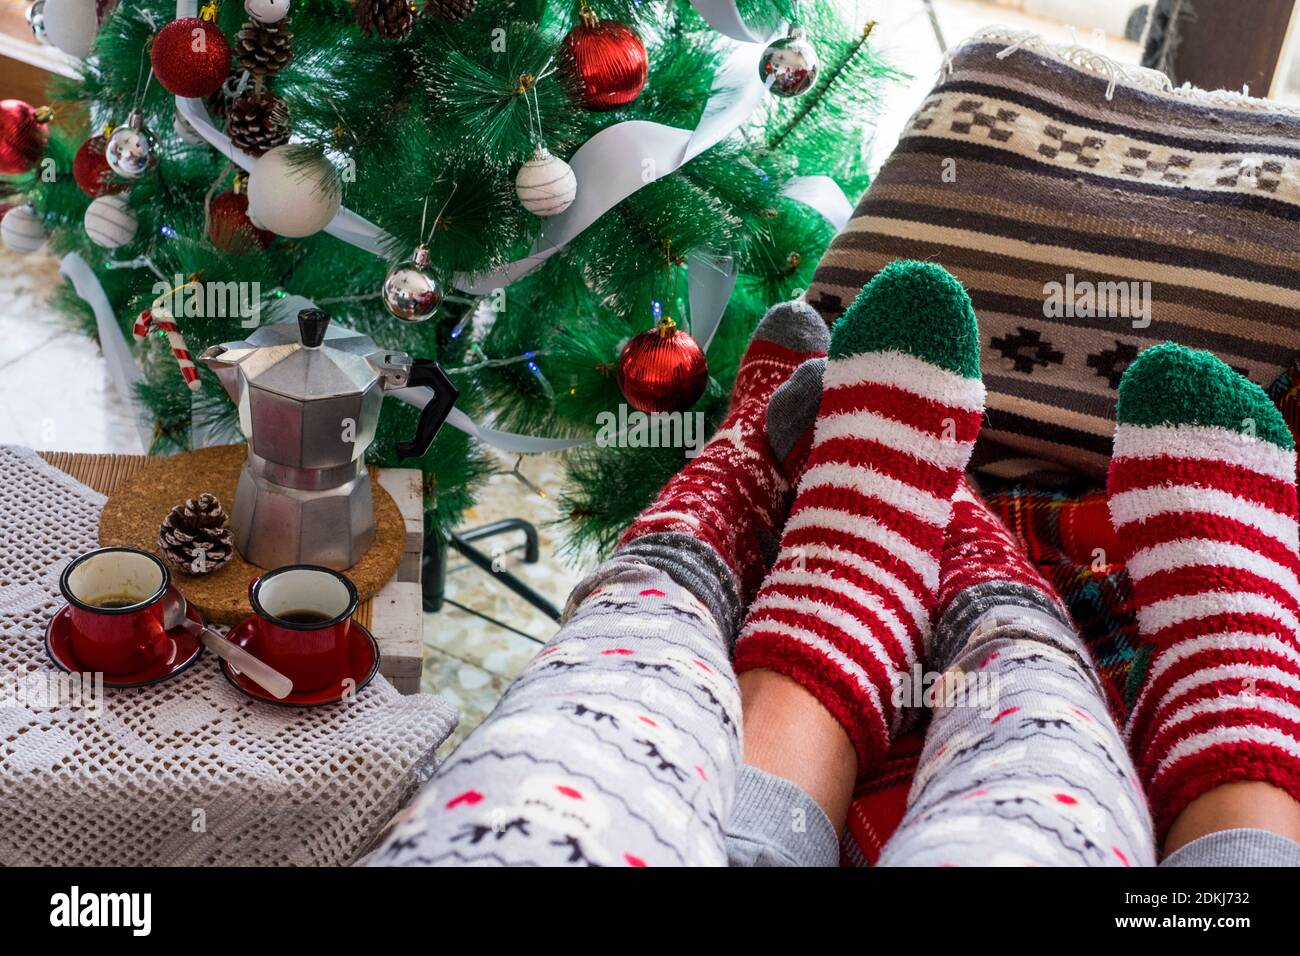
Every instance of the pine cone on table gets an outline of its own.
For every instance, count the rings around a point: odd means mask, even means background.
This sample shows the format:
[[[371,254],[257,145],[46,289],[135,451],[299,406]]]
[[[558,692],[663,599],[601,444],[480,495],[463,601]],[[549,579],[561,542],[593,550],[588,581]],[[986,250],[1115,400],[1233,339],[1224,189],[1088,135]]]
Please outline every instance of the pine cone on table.
[[[217,569],[229,562],[234,555],[233,534],[226,526],[226,515],[220,502],[215,496],[205,493],[172,509],[160,528],[159,544],[168,563],[189,574],[203,574]]]
[[[284,102],[270,90],[259,92],[250,90],[231,101],[225,132],[235,146],[254,156],[259,156],[273,148],[288,142],[290,133],[288,110]]]
[[[284,68],[292,58],[292,45],[291,18],[287,17],[276,23],[266,24],[249,20],[235,36],[234,55],[239,64],[253,76],[263,76],[275,74]]]
[[[464,21],[475,9],[477,0],[427,0],[426,11],[430,14],[441,19],[456,22]]]
[[[358,0],[356,7],[357,20],[363,34],[368,35],[373,32],[384,38],[399,39],[407,35],[413,26],[414,14],[410,0]]]

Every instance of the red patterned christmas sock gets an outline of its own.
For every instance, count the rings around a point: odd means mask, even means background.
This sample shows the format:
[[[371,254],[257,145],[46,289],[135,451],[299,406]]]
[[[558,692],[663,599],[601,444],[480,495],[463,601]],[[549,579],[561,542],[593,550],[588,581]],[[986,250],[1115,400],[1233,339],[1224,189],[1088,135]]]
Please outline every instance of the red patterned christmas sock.
[[[1119,388],[1118,424],[1108,482],[1109,508],[1133,588],[1140,635],[1153,652],[1127,729],[1139,773],[1146,787],[1160,838],[1190,801],[1219,785],[1240,781],[1266,781],[1300,799],[1300,562],[1297,558],[1295,456],[1291,434],[1265,393],[1210,354],[1167,343],[1145,350],[1128,369]]]
[[[936,626],[926,662],[926,670],[943,671],[966,643],[972,630],[984,615],[995,609],[1014,609],[1023,616],[1045,615],[1068,632],[1074,632],[1070,617],[1054,588],[1027,556],[1022,545],[981,498],[968,479],[963,481],[955,496],[951,520],[946,529],[940,558]],[[1070,649],[1077,652],[1079,645],[1071,640]]]
[[[790,488],[779,461],[797,441],[767,432],[768,404],[777,388],[790,381],[796,369],[809,358],[824,354],[830,337],[818,313],[802,301],[774,306],[761,321],[739,367],[727,418],[697,457],[667,483],[651,505],[636,520],[620,540],[618,551],[665,571],[712,609],[729,641],[734,637],[743,607],[755,591],[776,546]]]
[[[808,689],[842,725],[858,752],[860,766],[883,754],[897,725],[893,686],[913,665],[932,624],[942,536],[984,412],[976,320],[965,292],[953,277],[934,264],[898,261],[885,268],[861,293],[834,329],[811,448],[781,544],[781,553],[752,605],[736,647],[736,671],[764,668],[783,673]]]

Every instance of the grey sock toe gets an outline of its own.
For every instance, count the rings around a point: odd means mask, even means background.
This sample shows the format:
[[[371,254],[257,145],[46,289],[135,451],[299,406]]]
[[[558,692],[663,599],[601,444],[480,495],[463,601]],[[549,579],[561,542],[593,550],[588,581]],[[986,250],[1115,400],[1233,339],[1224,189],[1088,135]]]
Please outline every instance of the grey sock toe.
[[[819,408],[823,386],[823,378],[827,362],[826,358],[815,358],[804,361],[773,394],[766,413],[766,429],[770,446],[778,461],[784,461],[800,437],[812,427]]]
[[[829,330],[817,311],[805,302],[793,300],[775,305],[768,310],[754,333],[754,338],[767,340],[801,353],[826,353],[830,342]]]

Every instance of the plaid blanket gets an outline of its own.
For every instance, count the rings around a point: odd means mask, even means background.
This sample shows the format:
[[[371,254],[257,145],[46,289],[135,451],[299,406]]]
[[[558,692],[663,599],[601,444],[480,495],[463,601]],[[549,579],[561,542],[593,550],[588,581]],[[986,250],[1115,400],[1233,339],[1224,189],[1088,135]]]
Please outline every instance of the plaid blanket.
[[[1135,617],[1130,608],[1131,588],[1123,565],[1117,562],[1118,548],[1110,523],[1104,490],[1095,480],[1081,480],[1075,484],[1050,488],[1038,487],[1022,482],[999,482],[980,477],[980,488],[991,507],[1020,539],[1028,553],[1065,601],[1099,668],[1113,715],[1123,725],[1146,670],[1150,650],[1139,645]],[[881,772],[859,781],[842,846],[842,865],[872,865],[902,817],[910,782],[920,756],[924,727],[898,740]],[[1268,391],[1300,445],[1300,362],[1298,358]]]

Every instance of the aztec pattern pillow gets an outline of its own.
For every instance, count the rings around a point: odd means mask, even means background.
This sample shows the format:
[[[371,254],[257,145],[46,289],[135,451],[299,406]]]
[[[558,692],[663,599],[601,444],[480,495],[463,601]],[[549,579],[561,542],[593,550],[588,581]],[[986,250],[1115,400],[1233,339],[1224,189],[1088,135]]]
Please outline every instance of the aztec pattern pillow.
[[[878,270],[897,257],[938,261],[967,286],[980,320],[988,415],[973,468],[1006,478],[1046,478],[1052,469],[1101,476],[1109,459],[1118,382],[1125,368],[1144,347],[1166,339],[1209,350],[1264,387],[1290,365],[1300,348],[1300,115],[1276,103],[1229,94],[1169,89],[1163,76],[1074,51],[1057,50],[1024,35],[985,31],[958,49],[845,228],[822,259],[806,298],[832,323]]]

